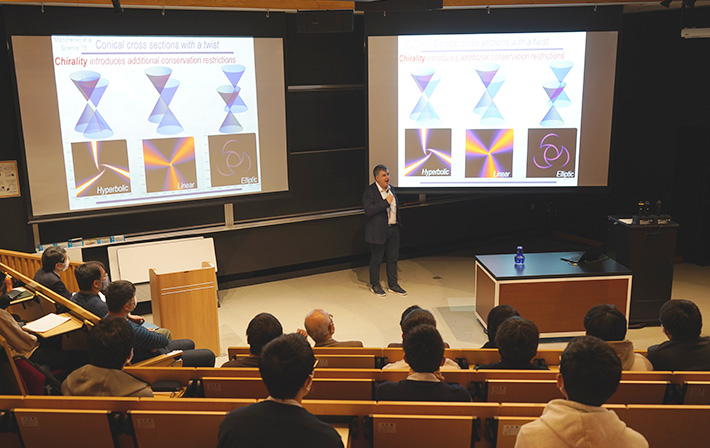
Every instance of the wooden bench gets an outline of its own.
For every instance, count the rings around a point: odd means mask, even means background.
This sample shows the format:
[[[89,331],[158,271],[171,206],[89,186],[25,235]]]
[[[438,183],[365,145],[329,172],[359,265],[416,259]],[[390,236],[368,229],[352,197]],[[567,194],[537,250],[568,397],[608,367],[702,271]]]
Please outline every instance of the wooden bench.
[[[132,432],[134,437],[136,448],[147,448],[163,446],[174,448],[188,448],[204,446],[217,446],[219,425],[229,411],[176,411],[154,410],[129,410],[127,414],[132,424]]]
[[[650,447],[697,447],[704,446],[710,438],[710,406],[688,405],[627,405],[623,419],[629,427],[641,433],[648,440]]]
[[[59,441],[70,442],[72,446],[83,446],[112,447],[116,446],[117,428],[117,422],[116,415],[109,410],[57,409],[23,408],[13,410],[15,416],[24,448],[42,448],[55,445]]]
[[[309,399],[359,400],[372,400],[375,381],[368,379],[362,379],[314,378],[312,388],[308,395]],[[268,391],[261,378],[236,378],[214,377],[203,377],[202,381],[205,398],[249,398],[262,399],[268,396]]]
[[[373,448],[406,448],[427,446],[434,447],[445,445],[451,447],[473,447],[475,442],[474,438],[477,431],[476,425],[480,424],[480,420],[474,416],[410,415],[382,414],[375,414],[371,416]]]

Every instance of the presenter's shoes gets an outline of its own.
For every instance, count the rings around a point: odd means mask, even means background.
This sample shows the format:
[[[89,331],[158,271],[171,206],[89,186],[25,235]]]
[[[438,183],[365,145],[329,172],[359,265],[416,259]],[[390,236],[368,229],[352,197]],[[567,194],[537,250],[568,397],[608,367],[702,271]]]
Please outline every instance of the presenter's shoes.
[[[387,295],[379,283],[375,285],[370,285],[370,290],[376,295],[380,297],[383,297]]]
[[[392,292],[401,296],[405,296],[407,295],[407,291],[403,289],[400,285],[394,285],[396,286],[391,286],[388,288],[390,292]]]

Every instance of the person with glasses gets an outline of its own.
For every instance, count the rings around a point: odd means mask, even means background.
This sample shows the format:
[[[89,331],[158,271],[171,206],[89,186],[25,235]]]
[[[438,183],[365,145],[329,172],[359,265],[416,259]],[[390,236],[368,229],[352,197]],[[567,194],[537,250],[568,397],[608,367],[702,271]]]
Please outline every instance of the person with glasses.
[[[343,448],[343,441],[332,426],[320,420],[302,407],[302,400],[309,392],[312,386],[314,368],[317,361],[309,344],[303,336],[295,333],[280,336],[267,344],[261,352],[259,368],[262,379],[268,389],[269,397],[263,401],[231,411],[220,424],[218,436],[218,448],[230,448],[247,447],[251,448],[288,446],[289,447]]]
[[[109,312],[105,299],[100,296],[105,290],[109,283],[109,277],[106,271],[104,264],[98,261],[89,261],[77,267],[75,271],[75,275],[80,291],[75,293],[71,297],[71,301],[85,309],[100,318],[105,317]],[[142,317],[128,313],[128,319],[137,324],[141,324],[146,320]]]

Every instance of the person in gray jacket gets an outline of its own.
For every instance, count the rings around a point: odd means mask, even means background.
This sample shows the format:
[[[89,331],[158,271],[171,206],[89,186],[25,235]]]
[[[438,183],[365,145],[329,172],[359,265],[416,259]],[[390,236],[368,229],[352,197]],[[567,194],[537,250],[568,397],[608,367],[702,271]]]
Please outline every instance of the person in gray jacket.
[[[71,373],[62,384],[62,395],[83,396],[126,396],[153,397],[153,392],[147,383],[123,371],[123,366],[131,361],[133,352],[134,332],[127,320],[119,317],[106,317],[100,321],[90,330],[87,339],[90,363]]]

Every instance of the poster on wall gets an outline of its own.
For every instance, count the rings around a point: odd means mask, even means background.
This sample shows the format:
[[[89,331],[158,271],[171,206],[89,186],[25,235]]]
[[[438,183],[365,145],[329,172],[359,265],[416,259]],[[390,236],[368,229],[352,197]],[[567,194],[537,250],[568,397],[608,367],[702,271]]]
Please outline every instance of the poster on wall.
[[[0,161],[0,198],[13,197],[18,197],[20,196],[17,166],[17,161]]]

